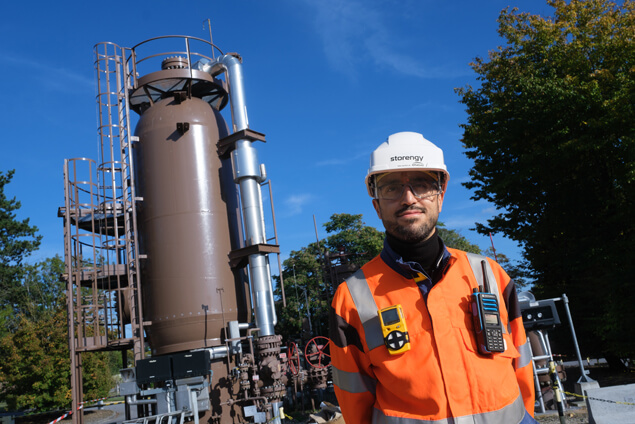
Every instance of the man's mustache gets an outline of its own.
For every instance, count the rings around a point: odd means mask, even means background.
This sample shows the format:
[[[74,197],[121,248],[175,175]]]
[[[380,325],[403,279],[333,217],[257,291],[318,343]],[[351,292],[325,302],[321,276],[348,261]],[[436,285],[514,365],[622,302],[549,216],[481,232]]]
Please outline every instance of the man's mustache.
[[[410,205],[411,206],[406,206],[400,209],[396,212],[396,215],[400,215],[408,211],[419,211],[423,213],[426,213],[426,209],[418,206]]]

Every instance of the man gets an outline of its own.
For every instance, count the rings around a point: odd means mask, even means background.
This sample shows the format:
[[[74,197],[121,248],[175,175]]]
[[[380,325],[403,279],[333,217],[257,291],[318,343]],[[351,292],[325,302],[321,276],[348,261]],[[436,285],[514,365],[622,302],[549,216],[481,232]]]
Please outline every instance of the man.
[[[533,423],[534,387],[530,354],[513,283],[499,265],[490,259],[445,247],[435,230],[449,178],[441,150],[418,133],[404,132],[392,135],[372,153],[366,184],[375,209],[386,230],[383,251],[339,287],[331,304],[331,351],[335,391],[346,423],[445,424],[471,423],[524,424]],[[478,315],[473,305],[473,292],[484,292],[480,287],[488,284],[498,303],[499,315],[491,314],[486,321],[499,326],[501,334],[489,348],[479,333]]]

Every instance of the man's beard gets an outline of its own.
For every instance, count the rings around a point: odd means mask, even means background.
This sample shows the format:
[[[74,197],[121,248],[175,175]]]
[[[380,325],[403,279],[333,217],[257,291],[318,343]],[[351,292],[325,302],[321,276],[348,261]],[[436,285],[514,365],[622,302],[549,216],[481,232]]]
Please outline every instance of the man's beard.
[[[438,218],[430,218],[430,210],[417,207],[408,206],[399,210],[395,215],[402,213],[407,210],[414,209],[422,211],[426,217],[420,225],[416,226],[409,225],[405,226],[398,224],[396,219],[393,221],[384,220],[384,225],[387,232],[401,241],[409,243],[418,243],[427,240],[434,232],[438,219]],[[415,222],[417,218],[407,219],[408,224]]]

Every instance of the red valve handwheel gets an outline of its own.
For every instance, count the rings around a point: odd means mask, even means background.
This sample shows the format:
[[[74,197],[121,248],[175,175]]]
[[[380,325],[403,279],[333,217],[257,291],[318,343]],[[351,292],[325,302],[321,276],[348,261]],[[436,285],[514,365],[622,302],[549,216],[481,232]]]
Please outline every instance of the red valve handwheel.
[[[321,336],[317,336],[310,340],[305,347],[305,356],[306,360],[312,367],[320,369],[326,368],[330,359],[330,351],[328,347],[331,339]],[[315,350],[310,352],[313,348]]]
[[[297,375],[299,371],[300,361],[298,349],[296,343],[290,342],[288,346],[288,356],[289,366],[291,371],[293,375]]]

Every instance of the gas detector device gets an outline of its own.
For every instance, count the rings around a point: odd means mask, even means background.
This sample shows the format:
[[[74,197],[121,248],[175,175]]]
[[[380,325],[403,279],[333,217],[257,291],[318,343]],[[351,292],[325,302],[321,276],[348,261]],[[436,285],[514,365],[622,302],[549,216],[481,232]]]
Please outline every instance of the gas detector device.
[[[379,317],[385,344],[390,354],[393,355],[400,354],[410,350],[410,341],[402,308],[400,304],[398,304],[379,310],[378,313]]]
[[[473,289],[472,298],[471,302],[474,327],[479,352],[482,354],[489,354],[505,351],[505,343],[503,337],[503,329],[499,309],[499,304],[497,296],[491,293],[486,270],[487,266],[484,259],[481,263],[483,270],[483,285],[478,288]]]

